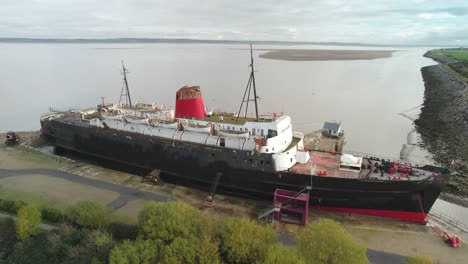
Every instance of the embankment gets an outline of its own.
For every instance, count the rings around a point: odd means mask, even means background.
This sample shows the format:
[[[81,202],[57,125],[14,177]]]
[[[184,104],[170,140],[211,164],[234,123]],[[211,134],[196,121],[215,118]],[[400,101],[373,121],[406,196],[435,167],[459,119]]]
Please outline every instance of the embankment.
[[[446,167],[451,167],[456,171],[458,175],[452,178],[448,187],[445,192],[459,196],[468,197],[468,172],[467,168],[468,154],[468,85],[464,82],[462,77],[450,68],[446,63],[452,63],[454,59],[441,56],[435,56],[430,51],[424,55],[443,64],[434,65],[422,68],[421,70],[425,85],[424,101],[420,116],[415,122],[417,131],[421,136],[424,145],[433,155],[436,162]]]

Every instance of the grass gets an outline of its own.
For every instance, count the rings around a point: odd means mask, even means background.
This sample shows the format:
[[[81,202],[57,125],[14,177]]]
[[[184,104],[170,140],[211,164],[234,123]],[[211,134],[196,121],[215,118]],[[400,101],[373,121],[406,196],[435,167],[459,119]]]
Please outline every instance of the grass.
[[[443,57],[455,59],[457,61],[455,62],[449,63],[448,66],[453,70],[459,74],[459,76],[467,82],[468,82],[468,49],[437,49],[435,50],[431,50],[430,53],[434,56],[443,58]]]
[[[439,49],[437,50],[430,51],[435,55],[440,56],[445,56],[453,58],[459,61],[468,61],[468,49]]]
[[[32,205],[36,206],[38,208],[49,206],[56,208],[63,209],[68,205],[59,200],[54,198],[41,195],[33,193],[26,192],[10,189],[0,187],[0,198],[15,201],[20,200]]]
[[[409,256],[407,260],[407,263],[410,264],[431,264],[435,263],[433,259],[431,257],[427,256],[422,256],[416,255],[414,256]]]
[[[0,167],[6,169],[16,169],[39,168],[57,168],[62,167],[64,162],[67,162],[67,159],[62,157],[43,153],[35,149],[22,146],[18,146],[12,149],[6,149],[3,145],[0,149]]]

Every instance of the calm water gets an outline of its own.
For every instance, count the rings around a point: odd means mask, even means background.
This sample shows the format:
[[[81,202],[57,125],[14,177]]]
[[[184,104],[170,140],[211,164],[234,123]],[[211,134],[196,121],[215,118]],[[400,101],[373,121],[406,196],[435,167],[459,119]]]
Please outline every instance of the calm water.
[[[0,131],[39,129],[39,116],[50,108],[81,108],[94,106],[100,102],[100,97],[105,95],[107,102],[117,102],[122,84],[119,61],[123,60],[131,73],[128,78],[133,100],[162,103],[173,107],[176,90],[184,85],[201,85],[207,108],[215,108],[234,112],[238,109],[248,77],[249,52],[246,45],[140,44],[0,44],[0,57],[3,63],[0,81]],[[435,62],[422,56],[425,49],[396,51],[391,58],[355,61],[288,62],[256,58],[256,76],[261,113],[284,112],[292,116],[295,130],[308,133],[321,127],[324,120],[341,120],[347,136],[347,149],[390,156],[398,157],[402,144],[406,142],[407,133],[412,129],[412,123],[397,113],[421,104],[423,99],[423,85],[420,68]],[[256,46],[257,49],[274,48],[314,48],[343,49],[343,47],[297,46]],[[265,51],[255,51],[256,56]],[[352,49],[369,49],[361,47]]]
[[[0,131],[40,129],[39,117],[51,107],[67,109],[92,107],[99,103],[103,95],[108,102],[117,102],[122,85],[120,66],[122,58],[131,73],[128,77],[133,99],[173,106],[176,91],[184,85],[201,85],[206,106],[234,112],[238,109],[248,77],[249,52],[246,45],[158,44],[0,44],[0,56],[3,65],[0,74]],[[288,62],[255,58],[256,76],[261,113],[284,112],[292,116],[295,130],[307,133],[321,128],[324,120],[341,120],[347,136],[346,149],[394,157],[398,157],[403,144],[407,142],[407,135],[413,128],[412,122],[398,113],[422,104],[424,88],[419,68],[436,63],[422,56],[427,49],[422,48],[396,51],[391,58],[355,61]],[[379,49],[383,48],[306,46],[255,46],[256,49],[278,48],[317,49]],[[447,212],[456,218],[465,217],[452,212],[450,205],[439,202],[433,207]],[[255,56],[265,51],[254,51]],[[387,50],[399,50],[388,46]]]

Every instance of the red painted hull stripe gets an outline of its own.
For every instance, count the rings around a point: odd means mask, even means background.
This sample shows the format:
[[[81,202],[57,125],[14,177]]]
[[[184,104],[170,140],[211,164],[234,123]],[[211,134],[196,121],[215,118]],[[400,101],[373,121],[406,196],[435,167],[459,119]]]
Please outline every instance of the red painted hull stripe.
[[[424,223],[426,219],[426,214],[423,213],[402,211],[385,210],[367,209],[350,208],[328,207],[320,206],[313,205],[312,208],[319,210],[336,211],[361,214],[376,216],[391,218],[412,222],[420,223]]]

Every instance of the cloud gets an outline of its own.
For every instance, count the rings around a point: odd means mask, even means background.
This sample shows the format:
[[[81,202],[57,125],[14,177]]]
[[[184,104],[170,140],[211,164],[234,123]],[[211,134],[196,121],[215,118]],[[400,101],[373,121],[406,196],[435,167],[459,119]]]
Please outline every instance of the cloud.
[[[404,44],[420,44],[423,40],[435,45],[446,44],[459,45],[460,35],[455,36],[456,29],[465,24],[468,16],[468,4],[463,0],[447,0],[442,2],[418,0],[371,1],[359,0],[350,1],[338,0],[259,0],[255,1],[247,0],[207,0],[201,1],[179,0],[99,0],[2,0],[0,11],[0,37],[83,38],[104,38],[123,37],[223,39],[248,40],[279,40],[352,42],[371,43]],[[438,37],[432,37],[436,31],[440,36],[443,27],[445,39]]]
[[[438,13],[422,13],[418,15],[419,18],[428,19],[442,19],[454,17],[453,15],[447,12],[440,12]]]

